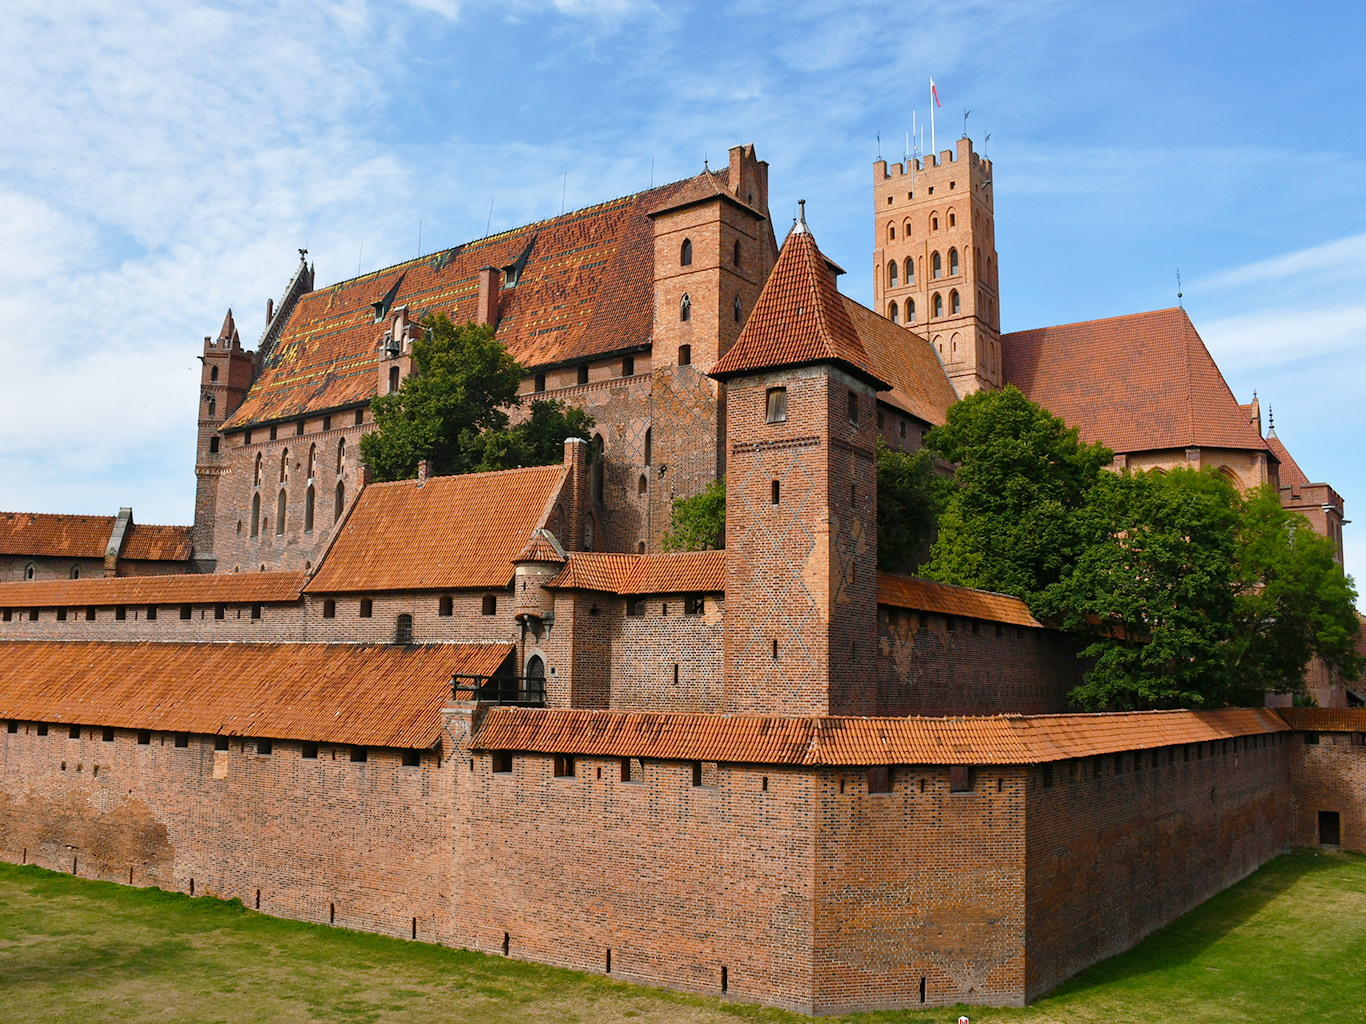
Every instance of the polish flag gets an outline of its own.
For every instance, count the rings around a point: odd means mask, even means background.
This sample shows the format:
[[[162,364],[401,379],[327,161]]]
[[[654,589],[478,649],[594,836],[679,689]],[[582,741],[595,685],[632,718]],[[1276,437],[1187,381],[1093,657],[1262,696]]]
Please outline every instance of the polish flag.
[[[931,76],[930,82],[932,97],[936,105],[942,108],[942,104],[940,103],[936,88]]]

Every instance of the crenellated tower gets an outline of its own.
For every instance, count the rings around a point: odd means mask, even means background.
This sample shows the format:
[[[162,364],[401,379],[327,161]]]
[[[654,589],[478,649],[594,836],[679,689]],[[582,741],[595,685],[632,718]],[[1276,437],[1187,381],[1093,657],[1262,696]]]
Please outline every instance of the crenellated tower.
[[[244,397],[252,382],[255,364],[253,352],[243,350],[232,312],[228,310],[217,338],[205,337],[203,345],[196,454],[196,491],[195,518],[192,534],[195,571],[210,572],[215,568],[214,539],[219,480],[227,469],[220,430],[223,423]]]
[[[998,268],[995,245],[991,163],[973,152],[970,138],[960,138],[956,148],[901,165],[879,160],[874,164],[874,310],[928,338],[939,355],[960,398],[983,388],[994,389],[1001,387]]]

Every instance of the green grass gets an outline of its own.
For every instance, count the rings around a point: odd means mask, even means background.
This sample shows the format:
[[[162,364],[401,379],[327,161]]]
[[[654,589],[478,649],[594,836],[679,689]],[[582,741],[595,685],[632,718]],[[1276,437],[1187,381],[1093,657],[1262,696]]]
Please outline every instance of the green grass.
[[[748,1020],[793,1023],[808,1020],[795,1014],[622,984],[600,977],[482,955],[273,918],[247,911],[237,903],[89,881],[34,868],[0,864],[0,1021],[49,1022],[159,1019],[180,1022],[471,1022],[607,1022],[707,1024]],[[1366,857],[1305,851],[1279,858],[1128,953],[1105,962],[1025,1010],[966,1009],[974,1024],[1026,1024],[1100,1022],[1362,1021],[1366,1014]],[[955,1021],[960,1010],[863,1014],[844,1019],[867,1023]]]

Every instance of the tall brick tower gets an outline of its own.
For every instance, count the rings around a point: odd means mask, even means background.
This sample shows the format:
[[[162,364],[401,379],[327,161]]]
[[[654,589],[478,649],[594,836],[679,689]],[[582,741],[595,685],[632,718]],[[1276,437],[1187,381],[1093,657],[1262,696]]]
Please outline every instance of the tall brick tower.
[[[227,466],[225,455],[220,449],[222,424],[242,400],[252,381],[254,366],[253,354],[243,350],[231,310],[228,310],[217,338],[205,337],[202,357],[196,460],[196,502],[192,540],[195,571],[211,572],[215,569],[214,539],[217,504],[218,483]]]
[[[726,712],[813,715],[870,713],[875,695],[872,677],[876,631],[876,392],[889,388],[874,371],[835,286],[836,268],[822,255],[806,225],[803,214],[785,242],[772,273],[734,347],[711,370],[724,383],[728,441],[724,701]]]
[[[874,310],[928,338],[939,355],[960,397],[983,388],[995,389],[1001,386],[997,258],[994,241],[994,220],[990,162],[973,153],[971,140],[964,136],[955,149],[889,167],[883,159],[874,164]]]

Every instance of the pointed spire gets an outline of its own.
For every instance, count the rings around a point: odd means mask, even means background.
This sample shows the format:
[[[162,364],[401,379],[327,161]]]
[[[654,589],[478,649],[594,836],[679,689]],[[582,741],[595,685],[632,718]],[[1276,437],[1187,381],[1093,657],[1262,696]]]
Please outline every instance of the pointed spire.
[[[231,342],[239,337],[233,317],[232,311],[229,307],[218,336],[220,340],[227,340]]]
[[[1269,426],[1268,429],[1269,434],[1274,435],[1275,431],[1274,422],[1274,408],[1268,406],[1268,422]]]
[[[808,234],[810,233],[809,228],[806,222],[804,213],[805,201],[803,198],[798,201],[798,214],[794,223],[793,232]]]

